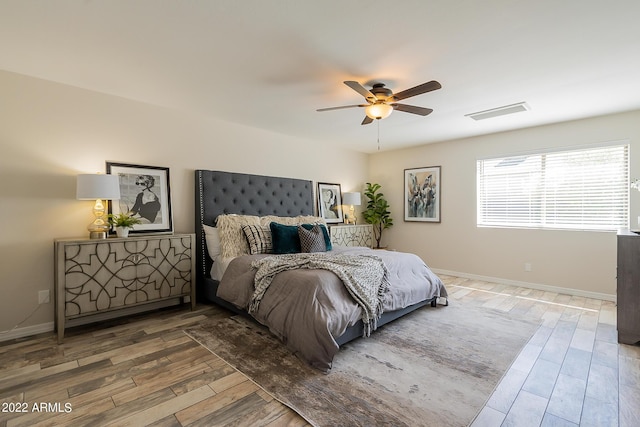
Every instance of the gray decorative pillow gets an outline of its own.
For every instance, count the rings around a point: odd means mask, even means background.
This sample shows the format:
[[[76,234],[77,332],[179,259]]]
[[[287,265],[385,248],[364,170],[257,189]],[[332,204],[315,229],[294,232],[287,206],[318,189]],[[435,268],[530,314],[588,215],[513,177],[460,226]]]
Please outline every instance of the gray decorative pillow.
[[[327,249],[324,236],[322,229],[320,225],[316,224],[309,230],[300,225],[297,228],[300,241],[301,249],[302,253],[319,252],[326,252]]]
[[[273,253],[272,234],[269,226],[253,225],[244,225],[242,230],[246,237],[249,248],[249,254],[258,254]]]

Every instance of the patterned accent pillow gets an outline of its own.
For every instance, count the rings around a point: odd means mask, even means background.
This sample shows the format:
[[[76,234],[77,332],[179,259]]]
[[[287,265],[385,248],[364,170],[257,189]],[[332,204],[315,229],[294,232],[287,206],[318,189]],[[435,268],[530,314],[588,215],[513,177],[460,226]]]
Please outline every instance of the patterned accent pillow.
[[[273,253],[272,234],[270,228],[271,227],[258,225],[244,225],[242,230],[246,237],[249,248],[249,254],[260,254]]]
[[[331,251],[332,249],[331,237],[330,236],[327,227],[322,223],[313,223],[311,224],[301,224],[301,226],[305,228],[307,230],[311,230],[314,225],[318,225],[322,231],[322,232],[324,236],[326,248],[326,251]]]
[[[302,226],[301,225],[297,227],[298,233],[300,240],[301,250],[303,253],[318,252],[326,252],[327,249],[323,232],[321,226],[316,224],[309,230]]]

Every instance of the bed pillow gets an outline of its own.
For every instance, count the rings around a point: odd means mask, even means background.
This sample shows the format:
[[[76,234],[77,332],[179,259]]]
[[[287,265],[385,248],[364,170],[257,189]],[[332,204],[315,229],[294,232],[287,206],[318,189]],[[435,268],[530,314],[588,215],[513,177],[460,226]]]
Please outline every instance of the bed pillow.
[[[260,224],[267,226],[272,222],[274,222],[285,225],[298,225],[306,223],[311,224],[322,224],[326,226],[326,221],[321,217],[314,216],[308,215],[301,215],[293,217],[286,217],[270,215],[260,217]]]
[[[214,260],[221,254],[221,250],[219,233],[217,228],[202,224],[205,235],[205,238],[207,250],[210,258]]]
[[[249,254],[264,254],[273,253],[272,234],[269,226],[257,225],[244,225],[242,230],[246,237],[249,248]]]
[[[311,230],[317,224],[320,228],[324,237],[326,251],[331,251],[332,249],[332,245],[330,236],[327,227],[323,224],[313,223],[315,224],[302,224],[300,225],[306,229],[307,230]]]
[[[315,216],[305,215],[301,215],[296,217],[297,224],[301,225],[302,224],[320,224],[326,227],[326,221],[324,218]]]
[[[298,225],[299,223],[296,217],[284,217],[273,215],[269,215],[260,217],[260,225],[270,226],[270,223],[274,222],[283,225]]]
[[[298,234],[297,225],[287,225],[271,222],[269,226],[272,234],[273,254],[283,254],[300,253],[301,251],[300,240]]]
[[[327,250],[324,235],[320,225],[316,224],[309,230],[301,225],[297,226],[297,229],[301,247],[301,252],[307,253],[316,252],[326,252]]]
[[[221,246],[221,255],[226,258],[231,257],[235,257],[248,254],[250,253],[246,237],[242,230],[242,226],[247,225],[260,225],[259,216],[229,214],[219,215],[217,219],[217,227],[219,231]]]

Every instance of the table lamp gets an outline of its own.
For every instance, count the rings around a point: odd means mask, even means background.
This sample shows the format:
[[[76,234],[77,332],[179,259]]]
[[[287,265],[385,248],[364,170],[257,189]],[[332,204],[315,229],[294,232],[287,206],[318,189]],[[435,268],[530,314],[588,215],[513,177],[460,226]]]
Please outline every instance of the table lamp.
[[[110,226],[107,219],[106,208],[108,200],[116,200],[120,198],[119,178],[117,175],[103,174],[81,174],[77,176],[77,188],[76,199],[81,200],[95,200],[93,211],[95,218],[93,222],[88,226],[89,236],[92,239],[106,239]]]
[[[357,222],[356,217],[354,212],[355,210],[354,206],[358,206],[361,205],[361,194],[358,192],[348,192],[343,194],[343,204],[350,206],[349,216],[347,219],[347,223],[352,223],[355,225]]]

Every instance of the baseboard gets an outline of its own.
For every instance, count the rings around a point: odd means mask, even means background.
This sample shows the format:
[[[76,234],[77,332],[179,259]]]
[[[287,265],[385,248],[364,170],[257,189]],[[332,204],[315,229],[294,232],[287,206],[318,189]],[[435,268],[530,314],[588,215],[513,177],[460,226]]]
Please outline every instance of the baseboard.
[[[49,322],[41,324],[35,325],[0,332],[0,342],[5,341],[21,338],[54,331],[54,322]]]
[[[479,280],[514,286],[559,293],[596,299],[615,302],[617,301],[617,296],[609,294],[586,291],[570,288],[559,287],[535,283],[529,282],[517,281],[508,279],[458,272],[447,270],[432,268],[433,273],[460,277],[470,279]]]
[[[172,298],[165,300],[157,301],[137,306],[128,307],[116,310],[98,313],[90,316],[68,320],[65,324],[66,327],[71,327],[108,320],[116,318],[145,312],[167,307],[182,304],[180,298]],[[13,329],[6,331],[0,331],[0,342],[11,340],[54,331],[55,322],[48,322],[42,324]],[[189,297],[185,297],[185,304],[189,299]]]

